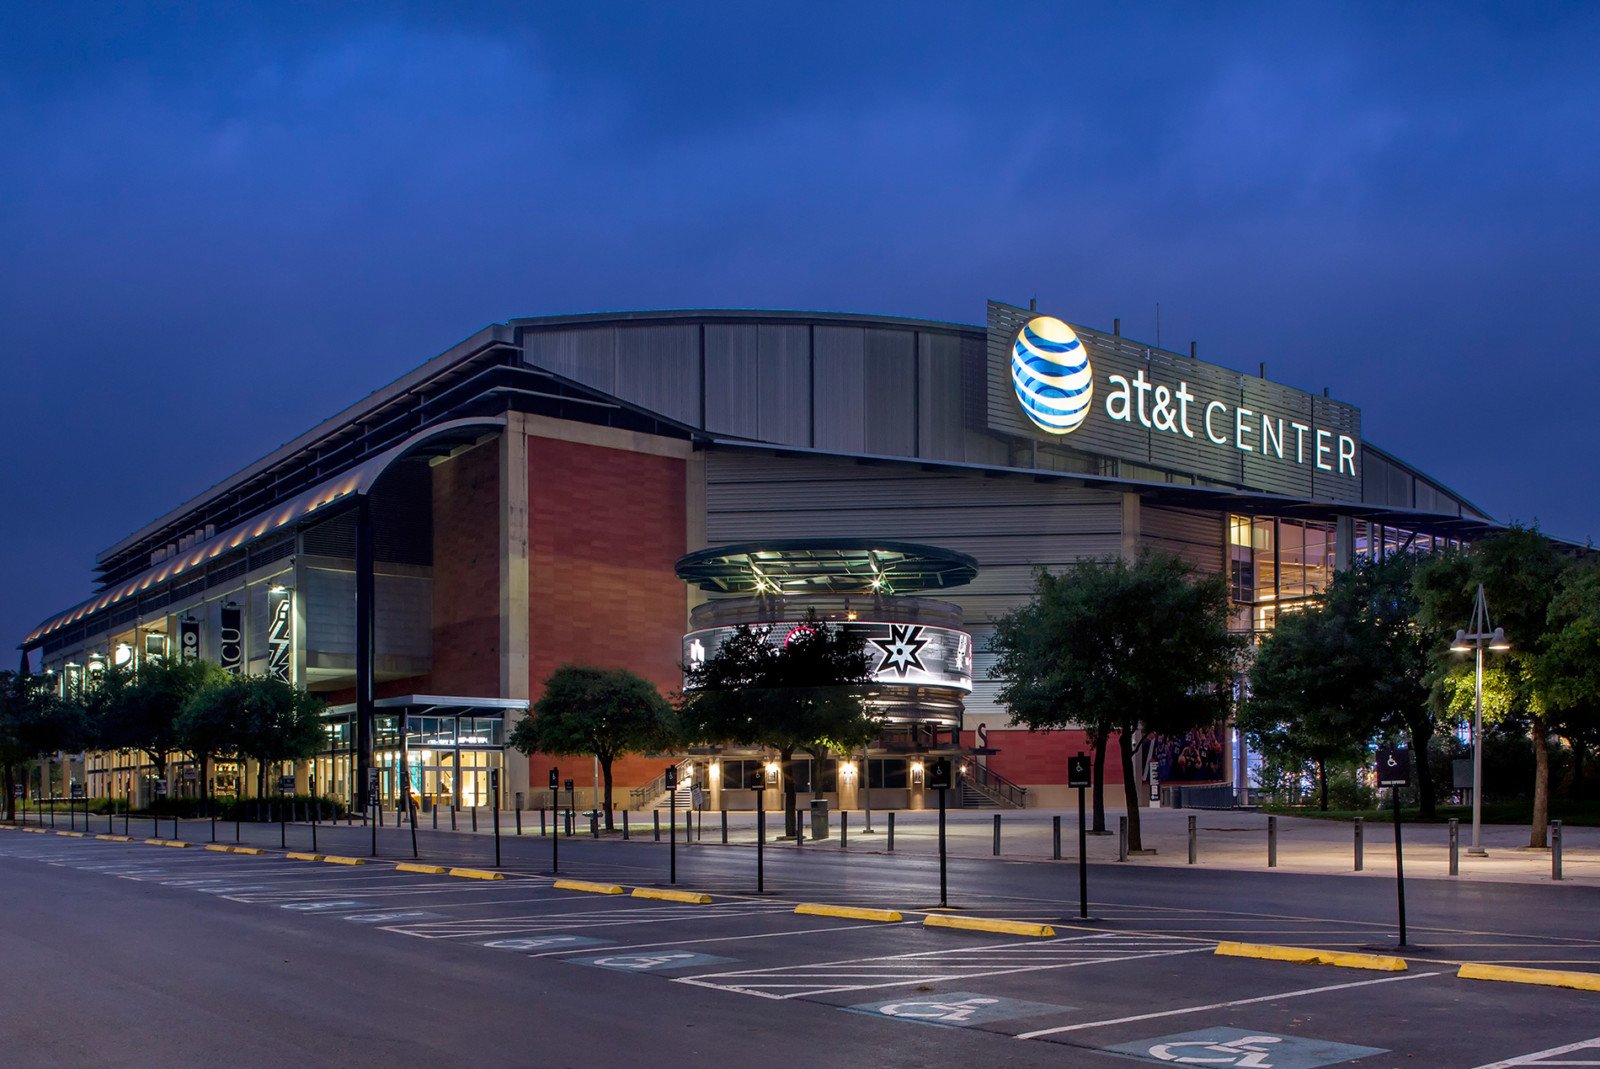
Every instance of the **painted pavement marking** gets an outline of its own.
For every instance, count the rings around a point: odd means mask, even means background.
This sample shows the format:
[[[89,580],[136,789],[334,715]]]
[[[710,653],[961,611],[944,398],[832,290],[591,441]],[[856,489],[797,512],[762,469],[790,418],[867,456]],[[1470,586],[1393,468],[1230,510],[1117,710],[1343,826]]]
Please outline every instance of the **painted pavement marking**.
[[[618,947],[619,950],[632,950],[755,940],[788,938],[821,935],[865,929],[876,932],[885,931],[885,925],[876,922],[866,924],[844,925],[822,928],[812,928],[787,931],[751,933],[735,935],[627,944]],[[535,957],[558,956],[565,952],[557,950],[529,956]],[[907,926],[916,922],[901,922]]]
[[[1231,1027],[1216,1027],[1110,1046],[1104,1049],[1151,1062],[1196,1065],[1248,1067],[1252,1069],[1310,1069],[1385,1053],[1384,1049],[1250,1031]]]
[[[1212,949],[1210,945],[1195,945],[1192,941],[1155,937],[1096,934],[1061,938],[1026,944],[991,944],[740,971],[678,978],[676,982],[783,1000],[831,993],[971,979],[1206,952]]]
[[[669,904],[658,906],[635,906],[491,918],[463,918],[396,927],[396,931],[419,938],[433,939],[478,938],[590,928],[667,923],[688,917],[696,920],[738,918],[789,913],[793,907],[780,904],[747,904],[734,902],[717,904],[709,907]],[[593,901],[592,896],[582,896],[587,901]]]
[[[1208,1011],[1255,1004],[1349,989],[1438,977],[1446,974],[1439,972],[1421,972],[1386,976],[1375,979],[1356,981],[1295,990],[1254,997],[1160,1011],[1124,1017],[1077,1023],[1018,1034],[1017,1039],[1034,1039],[1064,1033]]]
[[[1475,1069],[1507,1069],[1524,1066],[1600,1066],[1600,1037],[1597,1037],[1479,1066]],[[1564,1056],[1582,1052],[1589,1052],[1583,1060],[1571,1060]]]
[[[546,950],[552,947],[564,948],[563,952],[576,948],[605,945],[607,940],[594,937],[564,934],[518,937],[484,941],[480,945],[493,949],[525,952],[536,950]]]
[[[672,971],[709,965],[732,963],[737,959],[685,951],[661,951],[656,953],[633,954],[609,954],[600,956],[568,959],[570,963],[627,972],[649,972]]]
[[[971,1027],[1008,1020],[1053,1014],[1073,1009],[1069,1006],[1045,1004],[1007,998],[1000,998],[962,991],[904,997],[845,1007],[848,1011],[916,1023],[949,1027]]]

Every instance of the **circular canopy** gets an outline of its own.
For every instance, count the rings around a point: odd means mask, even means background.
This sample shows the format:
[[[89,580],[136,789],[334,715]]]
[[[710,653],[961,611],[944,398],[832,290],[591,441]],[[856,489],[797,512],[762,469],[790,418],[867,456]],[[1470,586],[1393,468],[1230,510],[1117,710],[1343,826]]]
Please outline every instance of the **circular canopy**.
[[[723,546],[690,554],[676,562],[677,577],[711,592],[786,595],[821,594],[906,594],[967,584],[979,570],[975,559],[955,551],[920,544],[849,539],[791,539]]]

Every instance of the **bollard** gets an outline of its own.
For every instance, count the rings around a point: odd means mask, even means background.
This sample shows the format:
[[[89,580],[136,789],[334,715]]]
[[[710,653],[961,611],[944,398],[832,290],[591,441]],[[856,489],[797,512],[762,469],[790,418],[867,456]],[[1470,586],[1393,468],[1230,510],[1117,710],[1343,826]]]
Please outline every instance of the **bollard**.
[[[1269,868],[1277,866],[1277,816],[1268,816],[1268,857],[1267,864]]]
[[[1451,818],[1448,822],[1448,874],[1452,876],[1459,876],[1459,819]]]
[[[1128,858],[1128,816],[1124,815],[1119,818],[1119,837],[1118,862],[1126,862]]]
[[[993,856],[1000,857],[1001,849],[1001,817],[998,813],[993,816]]]
[[[660,815],[659,808],[653,811],[654,837],[654,841],[659,842],[661,837],[660,832]]]
[[[591,837],[594,839],[600,839],[599,810],[592,810],[590,815],[591,827]]]
[[[895,821],[895,813],[892,809],[888,814],[887,843],[887,852],[894,852]]]
[[[684,835],[684,841],[686,847],[692,842],[694,827],[694,814],[692,809],[685,811],[684,818],[685,822]]]
[[[623,841],[629,841],[630,837],[629,810],[622,811],[623,835]]]
[[[805,818],[805,810],[802,808],[797,808],[795,816],[796,818],[796,842],[797,848],[802,847],[806,837]]]
[[[848,817],[849,815],[847,810],[840,810],[840,846],[841,850],[847,848],[848,826]]]
[[[1197,840],[1197,817],[1190,814],[1187,818],[1188,846],[1188,864],[1196,864],[1198,859]]]
[[[721,810],[721,841],[723,845],[727,845],[729,840],[728,837],[728,815],[727,810]]]
[[[450,818],[451,830],[453,831],[457,830],[458,816],[458,808],[452,803],[450,811]]]
[[[473,833],[478,831],[478,806],[474,805],[471,809],[471,824]]]
[[[515,810],[515,833],[518,837],[522,835],[522,830],[521,809],[520,806]]]
[[[1061,851],[1061,819],[1059,815],[1055,815],[1052,820],[1052,824],[1053,860],[1061,860],[1062,856]]]
[[[1552,880],[1559,881],[1563,879],[1562,864],[1562,821],[1553,819],[1549,823],[1552,863]]]
[[[1362,871],[1364,867],[1364,819],[1357,816],[1354,820],[1354,871]]]
[[[540,829],[539,833],[540,837],[546,837],[548,833],[547,828],[547,810],[542,805],[539,809],[539,823]]]

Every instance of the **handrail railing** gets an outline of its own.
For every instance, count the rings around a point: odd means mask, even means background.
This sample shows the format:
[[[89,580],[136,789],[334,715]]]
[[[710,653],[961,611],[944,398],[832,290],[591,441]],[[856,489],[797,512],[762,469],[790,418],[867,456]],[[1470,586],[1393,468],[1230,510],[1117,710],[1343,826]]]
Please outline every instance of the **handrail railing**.
[[[666,774],[664,770],[659,776],[642,786],[630,789],[629,796],[629,810],[639,810],[662,795],[666,793]],[[676,765],[679,784],[687,782],[684,774],[692,770],[692,759],[683,759]]]
[[[1025,797],[1027,789],[1007,779],[997,772],[972,760],[966,766],[965,776],[980,790],[991,795],[997,801],[1019,808],[1026,807]]]

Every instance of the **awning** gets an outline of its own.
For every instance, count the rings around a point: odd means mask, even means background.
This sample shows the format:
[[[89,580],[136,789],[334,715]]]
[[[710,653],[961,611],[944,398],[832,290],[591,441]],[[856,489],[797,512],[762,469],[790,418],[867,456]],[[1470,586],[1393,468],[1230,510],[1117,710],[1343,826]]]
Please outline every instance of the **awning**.
[[[480,715],[485,713],[529,710],[530,703],[527,699],[432,695],[393,696],[374,700],[374,709],[386,712],[404,712],[406,716],[419,715],[458,717],[464,715]],[[327,708],[322,715],[329,718],[354,715],[358,708],[357,703],[346,703]]]

